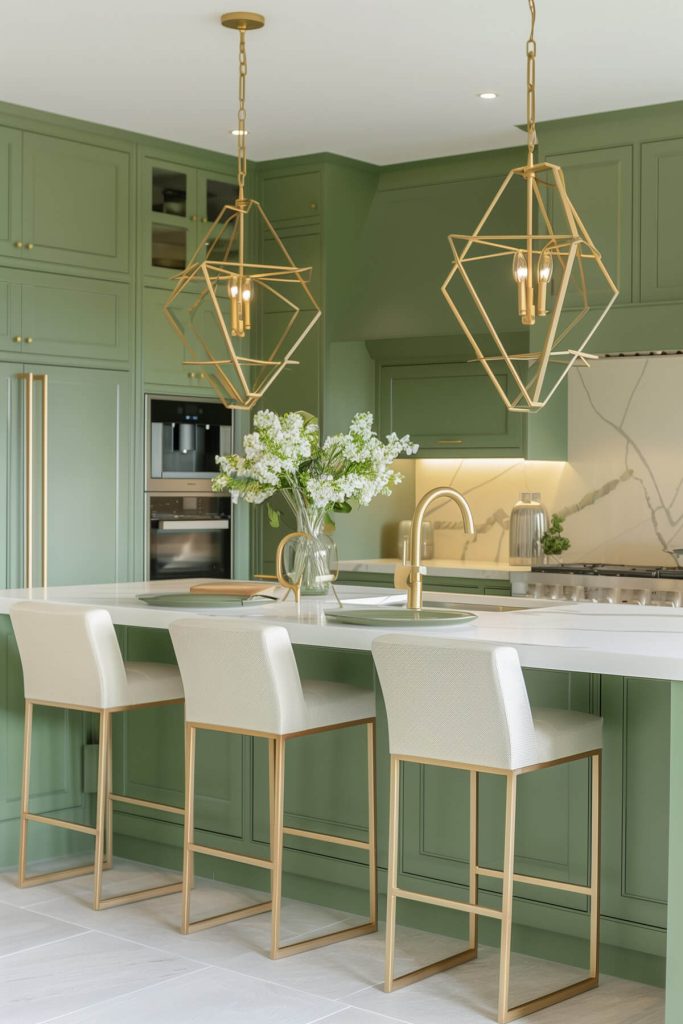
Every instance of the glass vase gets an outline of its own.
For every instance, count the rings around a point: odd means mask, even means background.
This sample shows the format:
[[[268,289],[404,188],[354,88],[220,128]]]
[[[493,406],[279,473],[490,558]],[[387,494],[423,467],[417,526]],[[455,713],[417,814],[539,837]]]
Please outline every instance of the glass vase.
[[[331,583],[336,579],[338,558],[336,545],[332,537],[325,532],[325,511],[307,506],[298,492],[283,492],[296,517],[296,530],[303,535],[290,543],[284,551],[284,572],[291,581],[301,581],[301,596],[323,596],[327,594]]]

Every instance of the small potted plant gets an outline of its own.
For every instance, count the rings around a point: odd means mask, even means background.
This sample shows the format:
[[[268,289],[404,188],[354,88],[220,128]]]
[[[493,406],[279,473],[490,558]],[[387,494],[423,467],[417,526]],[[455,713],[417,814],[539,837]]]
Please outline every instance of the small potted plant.
[[[568,538],[564,535],[563,530],[564,518],[557,514],[553,514],[548,529],[543,536],[541,541],[544,553],[547,556],[555,557],[559,562],[559,557],[570,548],[571,544]]]

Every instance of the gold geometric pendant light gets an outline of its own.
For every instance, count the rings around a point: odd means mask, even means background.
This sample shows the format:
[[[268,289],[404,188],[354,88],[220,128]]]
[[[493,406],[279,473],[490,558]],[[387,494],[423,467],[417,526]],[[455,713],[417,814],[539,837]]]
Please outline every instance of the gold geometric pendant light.
[[[245,33],[264,26],[265,20],[260,14],[238,12],[222,15],[221,24],[239,32],[239,101],[238,126],[233,132],[238,141],[238,195],[233,205],[226,204],[200,243],[185,270],[176,276],[176,284],[163,309],[166,317],[188,350],[184,365],[199,367],[227,409],[250,410],[286,367],[298,365],[293,355],[322,313],[309,288],[311,267],[297,267],[258,200],[245,197],[247,133],[245,99],[247,67]],[[275,337],[267,352],[264,340],[253,336],[254,302],[264,303],[269,325],[277,324]],[[253,258],[263,245],[263,252],[274,252],[275,263],[255,263]]]
[[[536,143],[535,82],[535,0],[530,0],[531,32],[527,44],[527,116],[528,154],[526,166],[511,168],[472,235],[449,234],[454,263],[441,289],[457,321],[508,410],[530,414],[544,407],[575,364],[586,365],[593,357],[585,349],[619,293],[569,196],[562,169],[557,164],[533,162]],[[527,349],[522,340],[528,332],[531,343]],[[519,226],[519,233],[510,232],[510,225]],[[492,296],[488,308],[482,296]]]

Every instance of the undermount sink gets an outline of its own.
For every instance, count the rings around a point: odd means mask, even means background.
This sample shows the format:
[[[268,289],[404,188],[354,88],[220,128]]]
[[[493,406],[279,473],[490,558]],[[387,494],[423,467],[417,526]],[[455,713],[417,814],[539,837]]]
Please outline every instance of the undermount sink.
[[[476,619],[477,615],[468,610],[455,609],[440,607],[424,607],[420,609],[409,609],[405,607],[365,607],[325,609],[325,617],[332,621],[351,625],[381,628],[466,625]]]

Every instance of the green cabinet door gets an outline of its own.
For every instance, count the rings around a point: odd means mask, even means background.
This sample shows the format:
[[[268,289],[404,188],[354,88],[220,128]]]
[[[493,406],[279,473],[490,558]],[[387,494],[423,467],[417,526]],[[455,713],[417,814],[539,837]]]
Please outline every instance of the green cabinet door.
[[[683,172],[683,139],[644,143],[642,147],[641,226],[641,299],[644,303],[683,299],[683,202],[680,185]]]
[[[17,367],[0,363],[0,408],[4,411],[0,418],[0,590],[9,587],[8,576],[8,552],[10,548],[10,439],[13,435],[13,424],[11,420],[14,384]]]
[[[319,218],[322,198],[322,174],[318,170],[291,174],[269,176],[268,171],[262,181],[263,207],[269,219],[276,225]]]
[[[166,318],[163,308],[169,296],[169,291],[163,288],[147,287],[143,289],[142,322],[143,379],[147,387],[155,386],[180,388],[189,393],[196,391],[215,394],[208,382],[205,369],[184,363],[190,356],[188,349]],[[197,328],[212,346],[222,345],[220,331],[209,300],[205,297],[196,317]],[[199,292],[187,292],[182,294],[173,306],[180,311],[181,320],[184,311],[197,300]]]
[[[186,266],[196,246],[196,228],[199,218],[197,210],[196,175],[194,168],[154,157],[145,157],[141,164],[140,217],[143,232],[142,245],[143,275],[169,280]]]
[[[21,241],[21,131],[0,126],[0,256],[16,256],[21,253],[16,244]]]
[[[21,352],[27,357],[46,356],[64,359],[102,360],[128,363],[133,346],[131,308],[131,288],[128,284],[46,273],[0,268],[0,348],[14,353]]]
[[[395,431],[400,436],[407,433],[420,445],[420,456],[461,457],[465,455],[522,457],[524,449],[524,425],[522,416],[509,412],[495,390],[489,378],[479,365],[467,362],[407,365],[381,365],[378,372],[379,433],[383,435]],[[502,365],[495,375],[505,391],[511,389],[508,375]]]
[[[22,211],[22,252],[25,258],[70,266],[113,272],[128,272],[130,263],[130,154],[127,150],[104,147],[31,132],[23,132]]]
[[[9,423],[9,442],[5,450],[8,466],[3,478],[6,491],[2,510],[7,540],[7,586],[24,586],[24,546],[25,418],[27,381],[19,378],[20,373],[47,374],[48,580],[51,585],[115,582],[128,579],[132,536],[131,495],[131,425],[130,376],[126,372],[28,364],[4,365],[0,379],[7,397],[6,416]],[[34,499],[34,583],[39,582],[42,538],[41,496],[43,403],[41,383],[35,382],[33,394]]]

